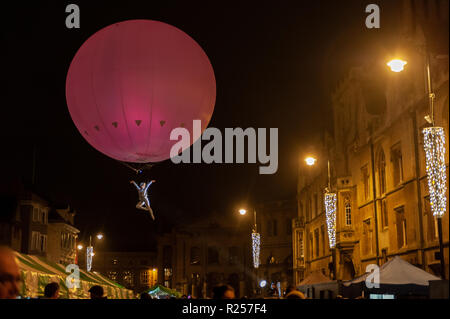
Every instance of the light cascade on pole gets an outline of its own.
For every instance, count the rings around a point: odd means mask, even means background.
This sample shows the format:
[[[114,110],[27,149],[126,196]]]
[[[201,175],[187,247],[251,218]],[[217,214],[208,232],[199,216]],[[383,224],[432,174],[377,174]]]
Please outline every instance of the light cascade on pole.
[[[324,200],[326,215],[327,229],[328,231],[329,245],[331,249],[335,248],[336,242],[336,205],[337,197],[336,193],[332,193],[327,190],[324,196]]]
[[[260,263],[260,247],[261,239],[260,234],[255,231],[253,231],[251,235],[252,240],[252,244],[253,262],[254,268],[258,268]]]
[[[430,198],[431,209],[435,218],[442,218],[446,211],[446,175],[445,152],[445,135],[443,127],[428,127],[423,129],[424,139],[424,146],[426,158],[426,170],[428,177],[428,183]]]
[[[93,248],[92,246],[88,246],[86,250],[86,253],[87,271],[90,272],[92,268],[92,258],[94,253],[93,252]]]

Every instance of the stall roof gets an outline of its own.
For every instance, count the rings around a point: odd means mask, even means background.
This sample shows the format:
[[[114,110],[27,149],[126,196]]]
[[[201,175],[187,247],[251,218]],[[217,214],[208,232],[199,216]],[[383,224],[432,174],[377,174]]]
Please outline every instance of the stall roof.
[[[302,282],[300,282],[299,286],[316,284],[318,283],[331,282],[332,280],[324,275],[321,271],[315,271],[306,276]]]
[[[440,280],[440,278],[433,275],[415,266],[404,260],[400,256],[396,256],[384,264],[380,268],[380,284],[393,285],[417,285],[428,286],[430,280]],[[349,286],[352,284],[359,283],[365,280],[369,273],[367,273],[350,281],[344,283],[345,286]]]

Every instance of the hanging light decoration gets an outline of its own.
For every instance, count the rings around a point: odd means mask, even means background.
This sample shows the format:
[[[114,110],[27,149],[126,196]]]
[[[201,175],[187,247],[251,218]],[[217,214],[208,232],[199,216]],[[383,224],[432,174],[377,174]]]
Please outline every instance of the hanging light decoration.
[[[86,250],[86,257],[87,267],[87,271],[90,272],[92,268],[92,258],[94,254],[93,252],[93,248],[92,246],[88,246]]]
[[[253,262],[254,268],[258,268],[260,263],[260,240],[261,242],[260,234],[256,232],[252,232],[252,236],[251,234],[252,240],[252,246],[253,258]]]
[[[336,240],[336,199],[337,197],[335,193],[326,192],[324,197],[324,201],[326,213],[326,219],[328,232],[329,242],[330,248],[335,248]]]
[[[426,170],[428,177],[428,184],[430,197],[431,209],[435,217],[440,218],[446,213],[446,175],[445,152],[445,135],[443,127],[428,127],[423,129],[424,139],[424,146],[426,158]]]

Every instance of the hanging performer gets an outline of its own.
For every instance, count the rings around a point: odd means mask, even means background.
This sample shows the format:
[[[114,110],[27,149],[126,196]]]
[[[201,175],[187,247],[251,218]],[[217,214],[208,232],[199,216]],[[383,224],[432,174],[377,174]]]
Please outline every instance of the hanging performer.
[[[152,210],[150,204],[147,193],[147,191],[151,184],[155,182],[155,180],[152,180],[147,184],[143,182],[139,186],[134,182],[136,181],[130,181],[131,184],[134,184],[138,191],[139,198],[139,202],[137,203],[136,208],[144,210],[149,211],[150,214],[153,220],[155,220],[155,218]]]

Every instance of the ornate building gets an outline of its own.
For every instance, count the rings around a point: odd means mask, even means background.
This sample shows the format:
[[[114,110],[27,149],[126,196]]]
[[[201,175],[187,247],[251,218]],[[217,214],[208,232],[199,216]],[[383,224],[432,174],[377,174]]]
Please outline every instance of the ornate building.
[[[211,297],[213,287],[222,283],[230,284],[235,290],[236,296],[249,295],[252,291],[252,285],[256,280],[256,275],[252,267],[250,235],[252,226],[237,219],[242,216],[232,215],[228,216],[214,214],[206,219],[184,226],[177,227],[170,233],[164,234],[158,238],[157,266],[158,270],[158,282],[169,288],[175,289],[185,295],[191,295],[196,298],[202,298]]]
[[[443,1],[404,1],[404,22],[397,43],[401,44],[408,63],[403,72],[393,73],[380,61],[352,69],[347,78],[343,79],[332,96],[332,108],[334,120],[333,138],[325,134],[318,142],[313,154],[319,159],[316,167],[305,167],[302,163],[299,169],[298,200],[299,212],[293,233],[295,278],[297,285],[305,275],[314,270],[320,270],[331,277],[335,266],[337,279],[344,280],[364,273],[368,264],[382,264],[392,257],[397,255],[433,274],[440,275],[439,245],[437,233],[437,222],[430,209],[422,129],[429,126],[424,117],[430,114],[427,92],[425,43],[428,44],[433,89],[435,94],[434,109],[436,125],[444,128],[446,138],[447,210],[442,220],[445,272],[448,279],[449,237],[448,194],[449,91],[448,28],[448,1],[446,14],[430,7],[443,5]],[[328,244],[327,226],[323,204],[324,189],[327,184],[327,159],[331,165],[331,188],[337,195],[336,230],[336,248],[334,259]],[[446,49],[435,45],[438,39],[427,39],[431,35],[428,21],[442,21],[447,20],[447,36],[440,39],[447,43]]]

